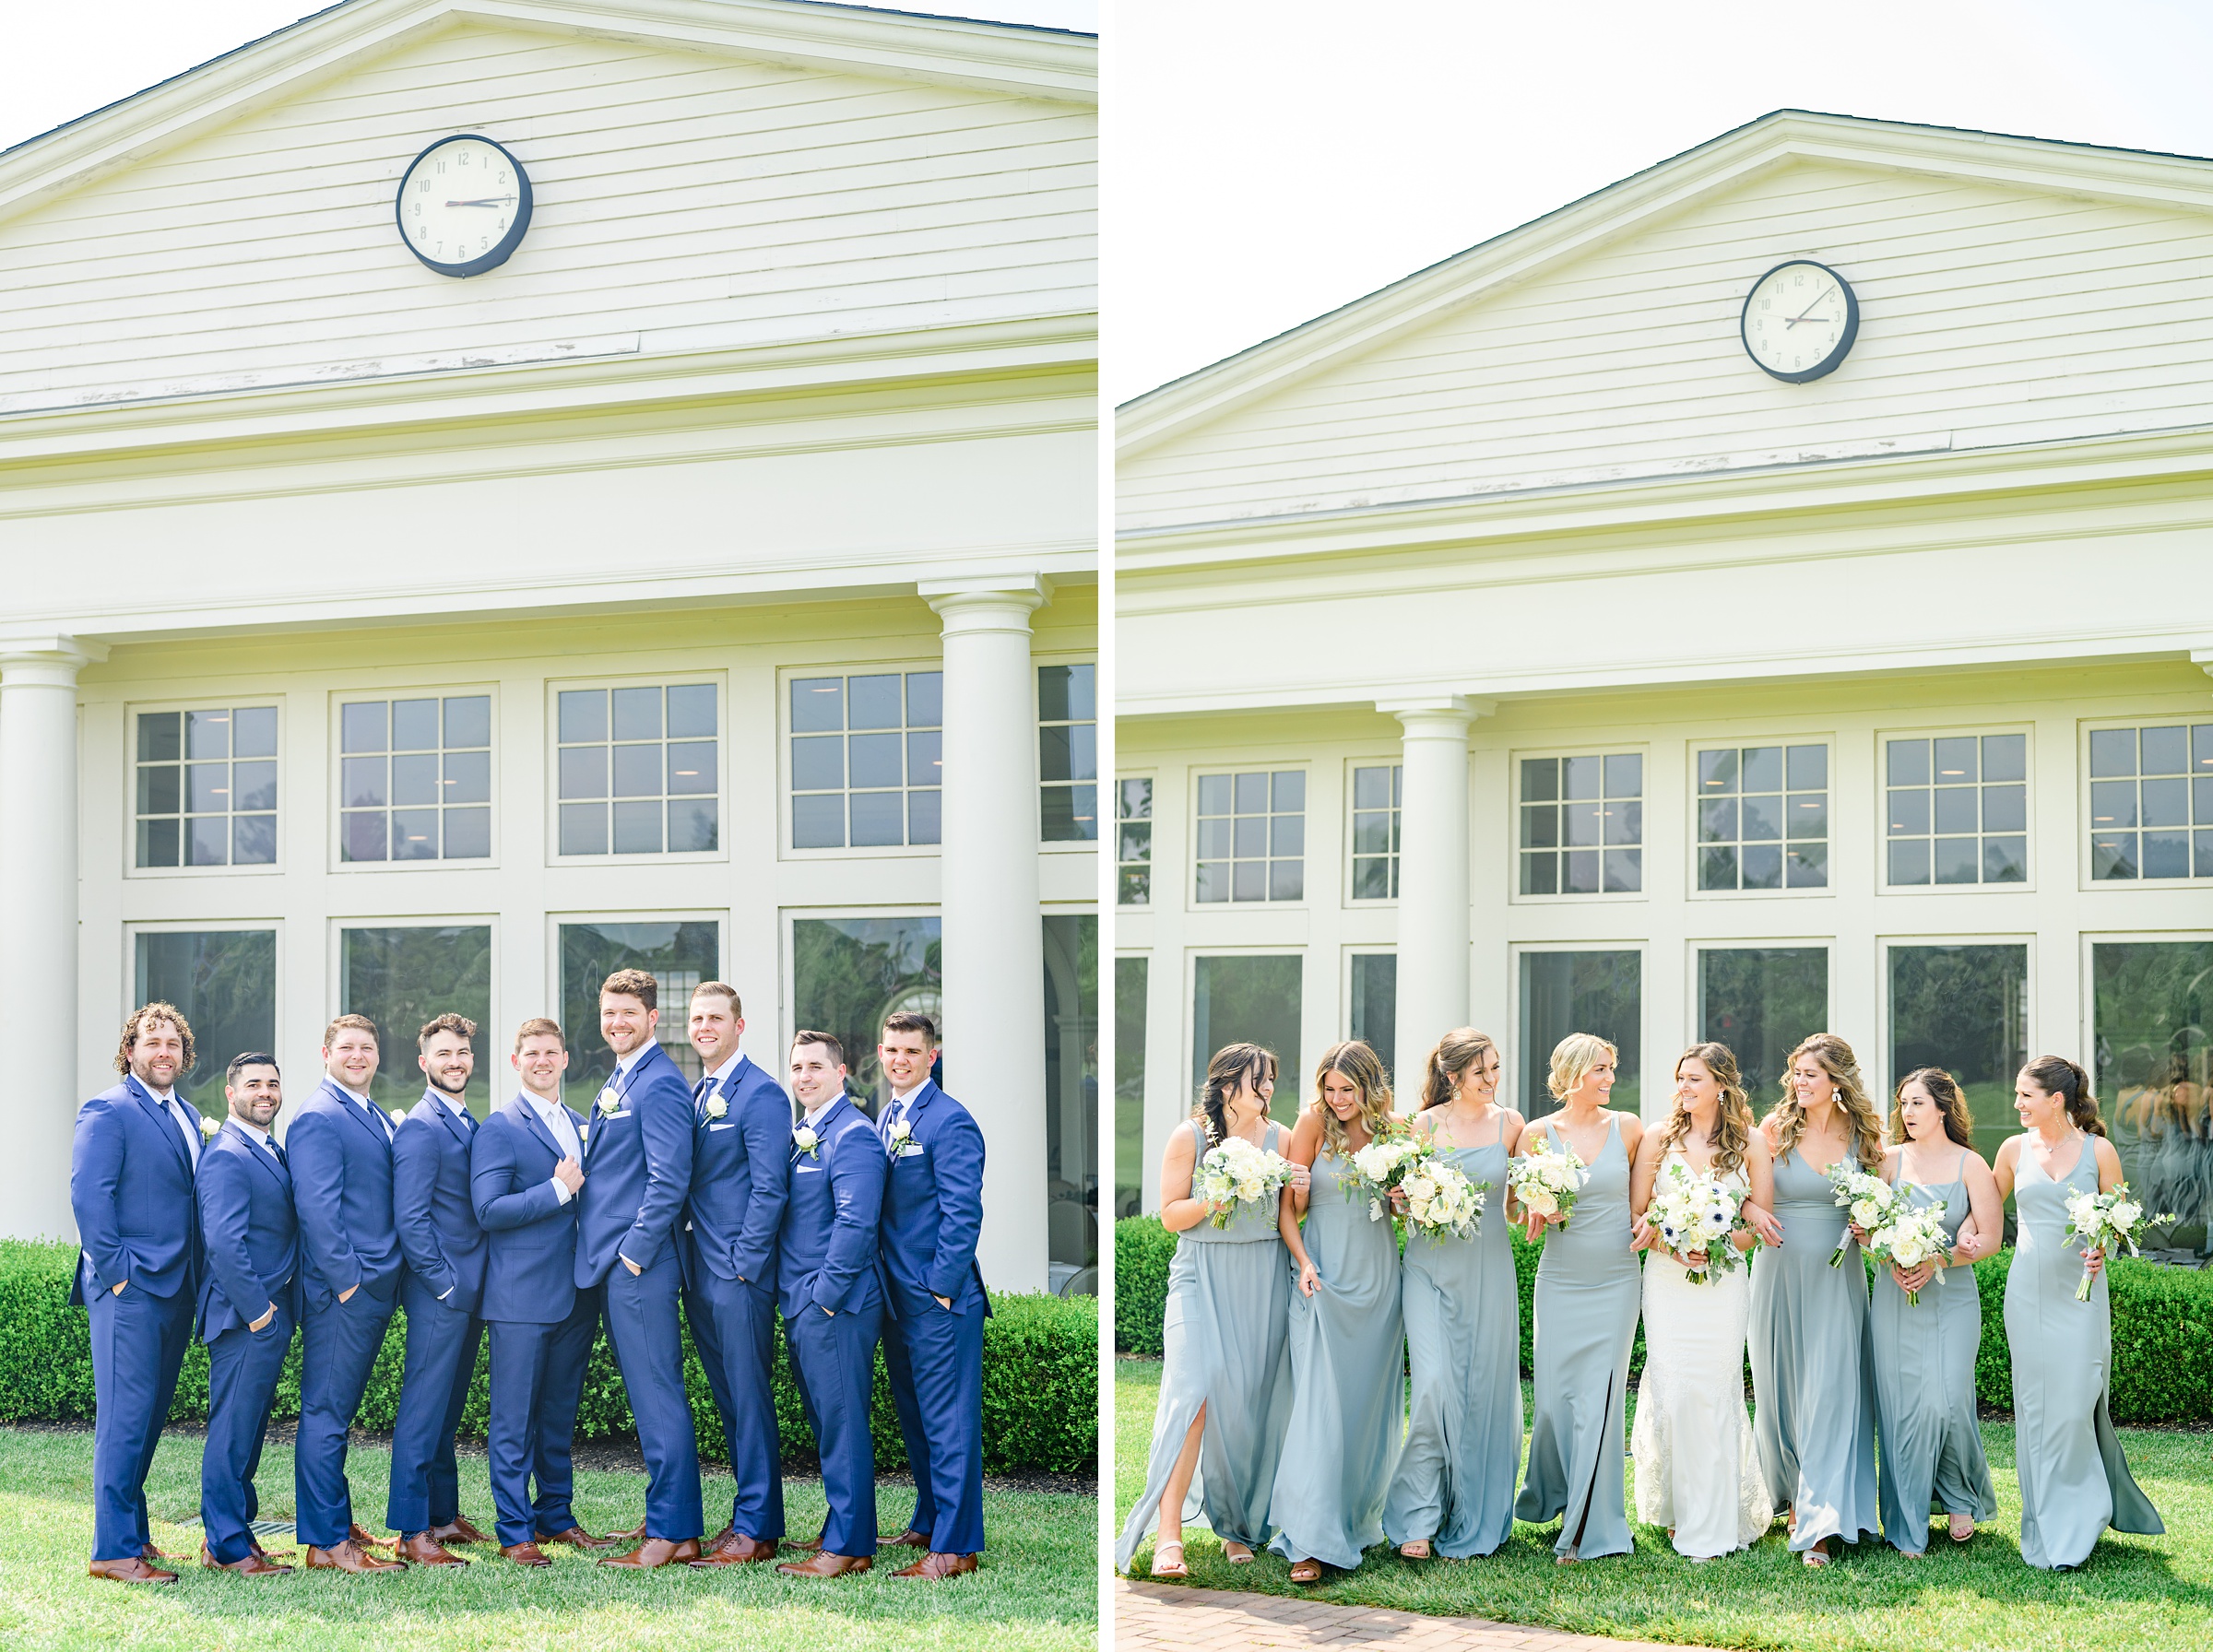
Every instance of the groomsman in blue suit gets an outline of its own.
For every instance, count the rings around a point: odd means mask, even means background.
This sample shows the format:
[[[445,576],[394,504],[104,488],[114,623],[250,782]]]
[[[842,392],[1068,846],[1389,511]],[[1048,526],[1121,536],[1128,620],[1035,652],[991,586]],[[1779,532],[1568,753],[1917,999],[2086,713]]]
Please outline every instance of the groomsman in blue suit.
[[[870,1569],[877,1542],[873,1447],[869,1415],[882,1298],[875,1260],[886,1173],[884,1149],[866,1116],[846,1098],[842,1046],[832,1034],[804,1029],[796,1034],[791,1057],[792,1092],[805,1112],[792,1135],[788,1161],[789,1191],[779,1232],[778,1292],[793,1369],[819,1450],[828,1515],[808,1561],[778,1564],[780,1574],[824,1578]]]
[[[477,1127],[463,1099],[474,1067],[475,1022],[450,1011],[432,1019],[419,1032],[419,1064],[429,1082],[424,1096],[398,1127],[393,1140],[395,1220],[407,1267],[399,1291],[407,1325],[402,1386],[396,1413],[386,1526],[401,1534],[398,1555],[413,1564],[467,1564],[444,1547],[446,1542],[481,1543],[490,1540],[460,1515],[455,1439],[484,1335],[480,1308],[486,1245],[471,1199],[471,1148]]]
[[[704,1523],[695,1434],[682,1372],[678,1238],[692,1181],[694,1116],[689,1084],[653,1036],[657,1023],[657,982],[647,971],[624,968],[608,977],[600,992],[601,1033],[617,1057],[617,1068],[595,1100],[586,1148],[574,1282],[580,1290],[605,1286],[605,1315],[648,1472],[644,1543],[631,1553],[603,1558],[602,1564],[645,1569],[698,1558]]]
[[[153,1001],[135,1011],[124,1026],[115,1065],[124,1080],[84,1104],[76,1119],[69,1194],[83,1251],[69,1301],[88,1307],[96,1397],[94,1474],[95,1531],[89,1575],[129,1584],[175,1583],[151,1542],[144,1487],[190,1337],[198,1274],[194,1180],[202,1142],[200,1115],[173,1090],[195,1057],[190,1025],[172,1005]]]
[[[394,1214],[393,1122],[369,1097],[380,1054],[376,1028],[364,1015],[344,1014],[326,1028],[322,1053],[326,1076],[296,1115],[286,1135],[303,1252],[304,1316],[300,1419],[295,1446],[296,1527],[309,1568],[368,1574],[399,1571],[405,1564],[370,1552],[376,1540],[354,1521],[345,1470],[349,1434],[396,1304],[404,1263]]]
[[[705,1071],[693,1089],[693,1164],[686,1229],[682,1238],[686,1313],[724,1426],[736,1488],[728,1524],[692,1564],[704,1567],[772,1561],[785,1531],[777,1427],[772,1394],[776,1236],[786,1200],[792,1124],[790,1101],[774,1079],[743,1055],[739,1045],[745,1025],[739,996],[729,985],[715,981],[696,987],[691,1000],[688,1033]]]
[[[938,1042],[935,1023],[925,1014],[903,1010],[886,1019],[878,1057],[893,1092],[877,1125],[891,1164],[882,1227],[881,1265],[886,1297],[884,1347],[887,1373],[917,1487],[916,1505],[906,1531],[892,1541],[927,1551],[894,1577],[936,1580],[975,1571],[983,1547],[981,1405],[983,1323],[991,1313],[976,1257],[981,1224],[985,1143],[973,1116],[929,1077]]]
[[[299,1247],[292,1186],[285,1150],[269,1132],[282,1102],[280,1075],[274,1056],[257,1052],[238,1055],[229,1063],[224,1092],[230,1116],[204,1148],[195,1187],[207,1262],[198,1306],[201,1339],[209,1347],[209,1407],[202,1470],[202,1564],[251,1576],[290,1572],[265,1551],[251,1528],[258,1514],[255,1477],[279,1375],[300,1317]]]
[[[471,1144],[471,1198],[487,1240],[481,1308],[491,1340],[490,1471],[503,1558],[533,1568],[552,1564],[539,1545],[560,1543],[590,1552],[609,1548],[609,1541],[584,1531],[573,1515],[572,1446],[579,1402],[600,1318],[603,1291],[574,1283],[585,1121],[559,1099],[570,1056],[559,1024],[538,1017],[520,1024],[511,1059],[522,1087],[515,1097],[491,1112]]]

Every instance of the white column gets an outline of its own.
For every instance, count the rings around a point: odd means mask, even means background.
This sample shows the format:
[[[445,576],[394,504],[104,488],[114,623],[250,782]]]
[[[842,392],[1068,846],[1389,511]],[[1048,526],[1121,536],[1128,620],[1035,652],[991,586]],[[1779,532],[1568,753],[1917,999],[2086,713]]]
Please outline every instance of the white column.
[[[64,634],[0,639],[0,1049],[8,1052],[11,1081],[5,1110],[9,1149],[0,1159],[0,1232],[14,1237],[75,1237],[68,1186],[73,1122],[81,1101],[76,1060],[78,1048],[77,671],[106,653]]]
[[[997,1290],[1044,1291],[1047,1286],[1043,949],[1038,868],[1040,808],[1030,616],[1051,594],[1042,578],[1023,576],[929,583],[917,588],[943,621],[943,783],[941,888],[946,1088],[974,1113],[987,1141],[987,1162],[979,1263],[987,1284]]]
[[[1467,737],[1472,719],[1491,711],[1491,704],[1454,695],[1379,704],[1379,709],[1397,717],[1403,726],[1397,957],[1394,1089],[1411,1110],[1422,1079],[1422,1059],[1441,1034],[1469,1021],[1470,892]]]

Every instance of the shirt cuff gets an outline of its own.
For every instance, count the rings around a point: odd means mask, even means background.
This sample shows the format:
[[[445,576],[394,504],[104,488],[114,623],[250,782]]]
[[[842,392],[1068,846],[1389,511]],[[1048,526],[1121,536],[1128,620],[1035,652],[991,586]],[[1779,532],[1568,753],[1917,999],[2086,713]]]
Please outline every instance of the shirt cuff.
[[[573,1197],[566,1184],[557,1177],[550,1178],[550,1184],[555,1189],[558,1204],[564,1206]]]

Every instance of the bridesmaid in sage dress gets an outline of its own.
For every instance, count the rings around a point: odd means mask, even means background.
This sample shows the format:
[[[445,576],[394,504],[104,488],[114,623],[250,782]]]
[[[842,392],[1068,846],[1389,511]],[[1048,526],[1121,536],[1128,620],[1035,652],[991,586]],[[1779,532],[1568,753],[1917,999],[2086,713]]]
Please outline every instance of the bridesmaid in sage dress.
[[[1438,1158],[1478,1184],[1488,1183],[1477,1233],[1471,1239],[1431,1238],[1409,1230],[1402,1259],[1403,1310],[1411,1377],[1407,1435],[1381,1516],[1385,1533],[1408,1559],[1428,1559],[1434,1552],[1455,1560],[1493,1553],[1510,1534],[1521,1436],[1518,1290],[1504,1208],[1507,1162],[1518,1147],[1523,1122],[1519,1113],[1495,1104],[1501,1067],[1497,1048],[1487,1034],[1464,1027],[1446,1034],[1426,1059],[1422,1105],[1413,1127],[1437,1143]]]
[[[1931,1512],[1945,1512],[1953,1542],[1971,1539],[1975,1521],[1994,1517],[1997,1503],[1976,1419],[1975,1365],[1982,1331],[1980,1299],[1971,1263],[1996,1249],[2002,1232],[2002,1199],[1990,1170],[1971,1146],[1971,1120],[1957,1081],[1939,1068],[1921,1068],[1909,1075],[1899,1087],[1883,1174],[1888,1182],[1909,1184],[1915,1206],[1941,1204],[1952,1246],[1948,1259],[1930,1259],[1909,1270],[1878,1267],[1869,1310],[1879,1439],[1879,1507],[1884,1537],[1901,1552],[1919,1559],[1926,1554]]]
[[[1848,1156],[1873,1172],[1882,1165],[1882,1131],[1848,1044],[1832,1034],[1818,1032],[1801,1042],[1787,1064],[1784,1099],[1761,1125],[1770,1146],[1776,1203],[1767,1245],[1754,1258],[1749,1342],[1755,1397],[1754,1429],[1763,1478],[1775,1500],[1791,1512],[1791,1545],[1810,1567],[1827,1564],[1832,1540],[1852,1542],[1879,1527],[1874,1443],[1876,1409],[1864,1267],[1825,1173]],[[1828,1266],[1840,1240],[1847,1240],[1840,1266]]]
[[[1382,1540],[1381,1511],[1400,1451],[1404,1397],[1400,1268],[1393,1221],[1371,1215],[1371,1199],[1357,1191],[1353,1155],[1392,1127],[1391,1092],[1381,1061],[1367,1044],[1350,1040],[1325,1051],[1316,1074],[1318,1095],[1295,1127],[1288,1157],[1311,1166],[1310,1187],[1284,1190],[1280,1228],[1296,1273],[1289,1320],[1293,1393],[1291,1419],[1270,1503],[1270,1517],[1278,1528],[1270,1547],[1292,1561],[1293,1582],[1319,1582],[1324,1564],[1355,1569],[1366,1548]]]
[[[2065,1237],[2067,1198],[2112,1188],[2124,1180],[2118,1155],[2105,1136],[2086,1073],[2066,1058],[2044,1056],[2024,1067],[2016,1082],[2015,1107],[2026,1132],[2001,1144],[1994,1169],[1997,1186],[2016,1198],[2018,1234],[2006,1284],[2005,1313],[2014,1386],[2017,1466],[2022,1498],[2021,1557],[2032,1566],[2072,1572],[2085,1562],[2104,1528],[2156,1536],[2165,1529],[2158,1512],[2134,1481],[2110,1417],[2111,1330],[2109,1290],[2101,1254],[2083,1252]],[[2074,1296],[2087,1266],[2096,1275],[2089,1302]]]
[[[1549,1227],[1534,1288],[1533,1411],[1525,1479],[1513,1515],[1531,1523],[1562,1522],[1555,1554],[1558,1564],[1633,1552],[1625,1506],[1625,1404],[1630,1352],[1640,1309],[1640,1277],[1629,1209],[1630,1167],[1643,1133],[1638,1118],[1603,1106],[1615,1080],[1617,1054],[1614,1044],[1580,1032],[1562,1041],[1552,1053],[1548,1088],[1562,1106],[1523,1131],[1523,1148],[1540,1132],[1575,1151],[1591,1171],[1568,1221],[1529,1214],[1524,1220],[1530,1240]]]
[[[1164,1324],[1164,1362],[1145,1490],[1129,1516],[1116,1546],[1116,1567],[1125,1572],[1158,1516],[1152,1571],[1155,1576],[1185,1576],[1181,1524],[1203,1511],[1231,1564],[1247,1563],[1270,1535],[1267,1507],[1291,1408],[1286,1329],[1292,1283],[1276,1221],[1280,1201],[1235,1211],[1225,1228],[1211,1224],[1216,1207],[1192,1196],[1193,1172],[1206,1150],[1232,1134],[1269,1150],[1284,1150],[1284,1130],[1266,1117],[1277,1069],[1273,1054],[1250,1044],[1228,1045],[1212,1059],[1201,1114],[1172,1133],[1163,1161],[1161,1221],[1180,1236],[1170,1268]]]

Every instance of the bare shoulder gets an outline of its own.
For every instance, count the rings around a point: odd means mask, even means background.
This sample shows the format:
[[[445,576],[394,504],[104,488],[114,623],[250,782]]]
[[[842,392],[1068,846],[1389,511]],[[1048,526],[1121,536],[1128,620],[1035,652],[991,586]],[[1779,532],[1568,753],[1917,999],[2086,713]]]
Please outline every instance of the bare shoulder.
[[[1779,1145],[1782,1121],[1780,1109],[1769,1113],[1758,1125],[1757,1133],[1772,1154]]]
[[[2006,1139],[2000,1146],[1993,1162],[1993,1169],[2009,1167],[2018,1162],[2021,1138],[2017,1135]]]
[[[1745,1160],[1746,1164],[1770,1164],[1772,1160],[1772,1150],[1770,1142],[1764,1130],[1757,1128],[1749,1133],[1746,1146]]]
[[[1647,1134],[1643,1121],[1639,1115],[1624,1112],[1617,1115],[1620,1120],[1620,1128],[1624,1136],[1626,1148],[1633,1151],[1639,1148]]]
[[[2122,1171],[2122,1165],[2116,1150],[2111,1140],[2103,1136],[2092,1136],[2091,1142],[2097,1163],[2101,1171],[2110,1171],[2118,1175]]]
[[[1315,1109],[1302,1109],[1293,1131],[1287,1155],[1309,1165],[1318,1153],[1322,1135],[1322,1121]]]

